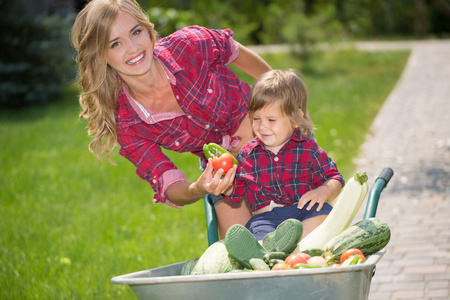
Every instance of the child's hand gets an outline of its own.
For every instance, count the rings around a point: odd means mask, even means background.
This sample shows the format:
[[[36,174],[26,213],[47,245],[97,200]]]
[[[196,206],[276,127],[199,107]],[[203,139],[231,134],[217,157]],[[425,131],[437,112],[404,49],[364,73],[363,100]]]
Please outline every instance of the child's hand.
[[[318,206],[317,211],[320,211],[326,201],[330,199],[334,199],[338,195],[340,191],[342,186],[339,181],[334,179],[330,179],[324,183],[324,184],[313,190],[309,191],[302,196],[299,201],[298,206],[299,210],[303,208],[307,202],[310,202],[307,208],[308,212],[317,202]]]
[[[309,211],[317,202],[318,204],[317,211],[320,211],[326,201],[327,201],[328,197],[327,193],[323,188],[319,187],[315,189],[310,191],[309,191],[302,196],[299,201],[298,206],[299,209],[303,209],[303,208],[309,201],[309,205],[305,208]]]

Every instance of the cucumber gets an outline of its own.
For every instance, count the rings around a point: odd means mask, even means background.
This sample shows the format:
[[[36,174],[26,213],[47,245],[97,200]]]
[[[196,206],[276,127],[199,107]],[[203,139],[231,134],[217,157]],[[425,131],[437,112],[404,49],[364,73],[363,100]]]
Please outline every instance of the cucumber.
[[[351,248],[358,248],[364,255],[366,257],[383,249],[388,243],[390,239],[390,229],[387,223],[376,217],[373,218],[365,219],[353,225],[345,230],[340,234],[333,238],[326,244],[324,254],[325,259],[327,259],[328,263],[338,263],[343,252]]]
[[[284,252],[270,252],[266,254],[263,257],[264,262],[268,263],[269,261],[273,259],[282,260],[284,261],[289,255],[288,253]]]
[[[180,275],[190,275],[195,265],[199,259],[200,258],[193,258],[189,260],[188,260],[183,266],[181,270]]]
[[[257,258],[253,258],[249,260],[249,262],[253,269],[254,270],[270,271],[270,270],[269,266],[265,263],[263,259]]]
[[[285,263],[285,261],[284,260],[276,259],[270,259],[268,263],[269,267],[271,268],[278,263]]]
[[[322,256],[323,252],[323,250],[319,248],[309,248],[311,249],[307,249],[301,252],[309,255],[312,257],[315,256]]]

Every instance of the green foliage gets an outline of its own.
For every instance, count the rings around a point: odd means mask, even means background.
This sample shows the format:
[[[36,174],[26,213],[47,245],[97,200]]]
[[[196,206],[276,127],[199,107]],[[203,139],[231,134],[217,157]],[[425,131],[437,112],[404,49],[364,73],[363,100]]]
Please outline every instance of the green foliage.
[[[154,7],[156,8],[149,9],[147,12],[151,21],[155,24],[155,28],[161,37],[169,35],[175,31],[187,26],[195,24],[194,17],[192,11],[186,10],[179,10],[172,8]]]
[[[342,26],[336,19],[334,6],[328,5],[316,13],[309,15],[305,14],[305,9],[300,5],[297,11],[292,12],[287,16],[288,22],[282,29],[283,35],[288,42],[292,44],[298,44],[300,47],[300,51],[297,51],[300,59],[305,63],[309,61],[313,55],[313,54],[318,52],[318,44],[325,41],[329,44],[342,38]]]
[[[22,107],[29,104],[46,103],[51,99],[61,95],[64,84],[70,80],[72,63],[71,52],[68,41],[68,33],[73,20],[71,17],[64,18],[56,16],[49,17],[39,16],[31,17],[15,13],[7,14],[1,14],[0,21],[0,75],[0,106],[7,107]]]
[[[330,42],[337,38],[374,38],[394,36],[410,37],[445,36],[450,34],[450,25],[448,8],[444,1],[379,0],[375,1],[367,0],[252,0],[245,1],[235,0],[216,0],[190,1],[170,0],[157,2],[141,0],[142,5],[149,5],[149,11],[153,21],[160,23],[157,19],[158,14],[152,14],[152,10],[163,10],[181,20],[180,24],[195,24],[213,28],[231,28],[235,33],[235,39],[244,44],[300,43],[302,46],[311,48],[305,50],[305,56],[313,51],[311,46],[320,42]],[[163,36],[167,35],[180,26],[157,26],[162,29]],[[162,23],[166,24],[166,20],[172,18],[164,14]],[[181,13],[188,12],[189,20]],[[178,23],[173,19],[168,23]],[[176,9],[176,13],[168,11]]]

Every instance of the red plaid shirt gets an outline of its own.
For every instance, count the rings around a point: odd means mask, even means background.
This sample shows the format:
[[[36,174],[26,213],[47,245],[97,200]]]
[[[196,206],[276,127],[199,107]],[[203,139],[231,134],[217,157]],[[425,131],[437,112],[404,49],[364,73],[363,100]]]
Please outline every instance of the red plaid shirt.
[[[279,204],[288,206],[298,202],[302,195],[308,191],[317,188],[330,179],[338,180],[344,185],[343,177],[338,171],[335,163],[317,144],[313,139],[302,136],[297,129],[288,141],[277,154],[267,150],[257,137],[245,144],[238,155],[239,165],[231,196],[226,198],[229,202],[238,203],[244,196],[253,212],[270,204],[271,200]]]
[[[238,78],[226,65],[238,56],[238,45],[232,38],[233,32],[229,30],[212,30],[192,25],[156,42],[154,49],[154,57],[162,66],[170,83],[175,96],[184,113],[159,113],[146,109],[133,100],[124,88],[120,93],[118,99],[117,119],[118,141],[121,147],[119,152],[135,165],[139,176],[150,183],[155,192],[154,202],[162,202],[177,207],[167,199],[166,190],[169,185],[177,181],[186,181],[184,173],[176,167],[162,151],[161,147],[179,152],[191,152],[203,158],[202,146],[206,143],[213,142],[221,144],[230,142],[230,138],[235,132],[248,111],[248,96],[250,89],[249,85]]]

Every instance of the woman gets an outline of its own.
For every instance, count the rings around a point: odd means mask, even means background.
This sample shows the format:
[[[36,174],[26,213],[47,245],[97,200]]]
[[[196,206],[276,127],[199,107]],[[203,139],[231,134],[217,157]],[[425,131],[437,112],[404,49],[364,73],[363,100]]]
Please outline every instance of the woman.
[[[184,174],[161,152],[161,147],[179,152],[191,152],[203,158],[202,145],[214,141],[236,155],[245,143],[253,137],[248,115],[248,98],[250,87],[227,68],[226,64],[231,63],[256,78],[272,68],[253,52],[232,39],[232,30],[211,30],[197,26],[188,27],[157,41],[157,34],[147,16],[134,0],[91,0],[77,16],[72,32],[72,42],[78,52],[79,82],[83,90],[80,99],[82,110],[80,117],[88,120],[89,134],[93,139],[88,148],[99,159],[109,156],[116,143],[121,144],[120,153],[137,167],[137,173],[142,179],[147,180],[155,191],[154,202],[161,202],[176,207],[196,202],[207,194],[220,195],[231,185],[236,171],[235,167],[222,178],[223,170],[214,173],[210,161],[206,164],[204,172],[195,182],[188,182]],[[232,224],[245,224],[252,215],[245,204],[231,204],[216,196],[215,206],[221,238]]]

